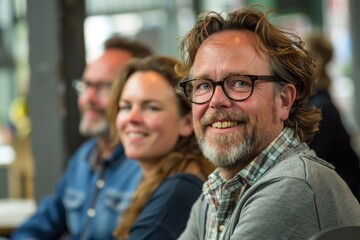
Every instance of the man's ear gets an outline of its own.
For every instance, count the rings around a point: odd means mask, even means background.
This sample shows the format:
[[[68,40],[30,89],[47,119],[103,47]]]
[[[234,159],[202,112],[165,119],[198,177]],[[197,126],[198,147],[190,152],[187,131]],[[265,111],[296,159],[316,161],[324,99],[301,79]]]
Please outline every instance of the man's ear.
[[[192,115],[193,114],[189,113],[184,116],[182,116],[182,117],[180,125],[180,130],[179,132],[181,137],[186,137],[190,136],[193,132]]]
[[[286,84],[283,88],[280,94],[280,105],[281,103],[280,110],[280,118],[283,122],[284,121],[288,119],[291,108],[295,100],[296,96],[296,88],[294,84]]]

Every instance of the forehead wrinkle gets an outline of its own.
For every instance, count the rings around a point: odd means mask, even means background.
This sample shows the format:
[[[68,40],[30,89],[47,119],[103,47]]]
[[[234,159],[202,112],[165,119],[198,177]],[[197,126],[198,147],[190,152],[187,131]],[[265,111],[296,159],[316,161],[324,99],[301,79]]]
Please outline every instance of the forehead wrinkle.
[[[268,56],[259,50],[255,36],[252,32],[246,31],[224,31],[226,32],[215,33],[203,42],[199,49],[195,60],[194,71],[192,72],[196,78],[206,78],[214,80],[220,80],[230,75],[239,74],[252,74],[257,75],[270,73],[270,67],[268,63]],[[229,51],[230,45],[234,52]]]
[[[195,67],[199,67],[200,66],[194,64],[194,65],[191,71],[193,79],[194,78],[211,79],[211,76],[218,76],[218,74],[222,72],[224,67],[220,63],[225,60],[226,57],[216,53],[219,51],[219,46],[224,45],[220,42],[212,42],[206,43],[204,42],[200,47],[198,52],[202,51],[201,52],[202,57],[207,57],[207,59],[210,59],[210,55],[215,61],[217,66],[213,68],[211,72],[206,71],[208,70],[206,64],[201,64],[198,72],[201,72],[197,74],[195,74]],[[205,68],[205,73],[204,70],[201,68]],[[220,65],[221,69],[218,69]],[[212,56],[216,56],[216,58],[214,57]],[[195,61],[196,63],[196,58]]]

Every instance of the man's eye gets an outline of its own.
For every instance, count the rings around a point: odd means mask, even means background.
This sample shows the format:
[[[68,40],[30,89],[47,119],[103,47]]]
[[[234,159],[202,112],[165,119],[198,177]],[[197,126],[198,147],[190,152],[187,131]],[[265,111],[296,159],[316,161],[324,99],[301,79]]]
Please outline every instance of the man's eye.
[[[208,83],[203,83],[199,85],[199,89],[205,89],[203,90],[208,89],[212,86]]]
[[[211,89],[212,87],[211,83],[206,81],[202,81],[200,82],[195,85],[195,90],[198,91],[202,91]]]
[[[99,83],[98,86],[99,88],[107,90],[111,89],[112,85],[112,83]]]
[[[250,86],[250,89],[252,84],[251,81],[241,80],[234,79],[235,80],[231,80],[229,83],[230,88],[234,89],[241,88],[249,88]]]
[[[236,87],[247,86],[249,86],[249,83],[245,81],[241,80],[234,81],[234,84],[232,84]]]

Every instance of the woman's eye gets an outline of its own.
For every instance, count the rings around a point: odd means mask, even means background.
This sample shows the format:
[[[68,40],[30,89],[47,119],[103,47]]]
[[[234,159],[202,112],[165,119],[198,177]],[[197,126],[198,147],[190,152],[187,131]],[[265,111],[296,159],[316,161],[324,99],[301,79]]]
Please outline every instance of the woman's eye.
[[[157,106],[152,106],[150,105],[146,107],[147,110],[152,111],[158,111],[161,109]]]
[[[131,109],[131,106],[127,105],[120,105],[119,107],[119,111],[127,111]]]

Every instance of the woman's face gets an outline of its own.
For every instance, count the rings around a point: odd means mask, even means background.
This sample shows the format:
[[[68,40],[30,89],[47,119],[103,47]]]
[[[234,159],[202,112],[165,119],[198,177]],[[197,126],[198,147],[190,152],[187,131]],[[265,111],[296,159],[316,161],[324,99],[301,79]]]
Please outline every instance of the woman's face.
[[[180,112],[175,92],[172,86],[158,73],[154,71],[139,71],[132,74],[128,79],[125,85],[119,100],[119,110],[116,120],[116,127],[127,156],[140,161],[155,162],[159,161],[162,156],[170,152],[177,143],[179,136],[187,136],[192,133],[191,116],[180,116]]]

